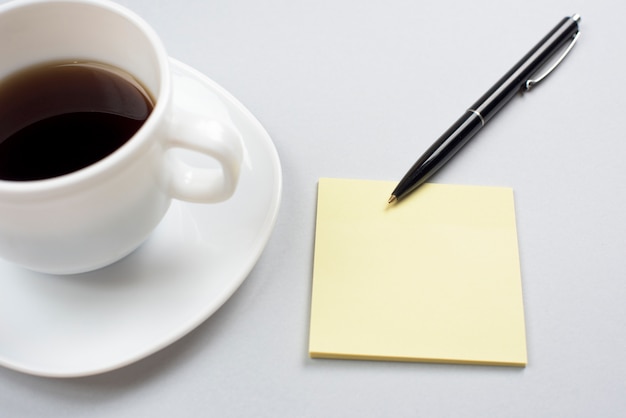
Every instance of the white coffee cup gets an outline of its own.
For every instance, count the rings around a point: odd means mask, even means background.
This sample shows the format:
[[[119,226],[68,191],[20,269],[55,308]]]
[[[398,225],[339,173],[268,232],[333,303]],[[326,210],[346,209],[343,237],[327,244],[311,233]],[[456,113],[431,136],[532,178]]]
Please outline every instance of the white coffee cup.
[[[139,80],[155,99],[153,111],[144,124],[129,141],[104,159],[77,171],[57,177],[32,181],[0,181],[0,257],[33,270],[55,274],[79,273],[103,267],[128,255],[144,241],[166,213],[172,198],[195,202],[213,203],[228,199],[236,188],[243,154],[241,136],[231,123],[199,112],[191,112],[173,102],[169,58],[158,36],[141,18],[117,4],[104,0],[18,0],[0,6],[0,79],[34,64],[63,60],[80,60],[102,62],[121,69]],[[217,162],[204,168],[189,166],[167,150],[181,148],[204,154]]]

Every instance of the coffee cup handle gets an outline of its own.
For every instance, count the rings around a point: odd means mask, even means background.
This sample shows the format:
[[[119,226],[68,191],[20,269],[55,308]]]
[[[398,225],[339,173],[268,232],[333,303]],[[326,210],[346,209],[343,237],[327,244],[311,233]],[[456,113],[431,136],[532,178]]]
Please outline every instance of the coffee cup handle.
[[[168,181],[170,195],[174,198],[186,201],[200,203],[214,203],[226,200],[232,196],[237,186],[243,157],[243,148],[241,136],[233,127],[215,120],[205,118],[178,107],[174,111],[169,125],[170,131],[167,143],[167,148],[180,148],[204,154],[218,162],[220,167],[214,168],[204,168],[192,166],[173,155],[168,156],[169,177]]]

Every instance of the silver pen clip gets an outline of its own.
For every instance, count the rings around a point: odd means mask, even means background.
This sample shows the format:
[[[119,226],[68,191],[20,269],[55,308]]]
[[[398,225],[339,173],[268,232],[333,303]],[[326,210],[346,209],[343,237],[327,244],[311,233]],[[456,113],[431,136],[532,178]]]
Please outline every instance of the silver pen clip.
[[[524,86],[524,90],[528,91],[547,77],[550,73],[554,71],[558,65],[562,62],[574,46],[578,39],[580,35],[580,29],[574,37],[563,53],[554,63],[551,67],[547,69],[545,73],[540,76],[536,78],[527,80]],[[577,13],[571,17],[574,21],[578,22],[580,21],[580,17]]]

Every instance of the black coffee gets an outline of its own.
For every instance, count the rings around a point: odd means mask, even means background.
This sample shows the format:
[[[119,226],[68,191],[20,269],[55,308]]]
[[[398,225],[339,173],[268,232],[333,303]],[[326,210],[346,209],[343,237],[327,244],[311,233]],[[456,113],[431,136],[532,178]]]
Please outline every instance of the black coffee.
[[[24,70],[0,81],[0,180],[25,181],[51,178],[81,169],[102,159],[123,145],[140,128],[153,109],[152,100],[139,83],[117,69],[100,64],[71,62],[42,65]]]

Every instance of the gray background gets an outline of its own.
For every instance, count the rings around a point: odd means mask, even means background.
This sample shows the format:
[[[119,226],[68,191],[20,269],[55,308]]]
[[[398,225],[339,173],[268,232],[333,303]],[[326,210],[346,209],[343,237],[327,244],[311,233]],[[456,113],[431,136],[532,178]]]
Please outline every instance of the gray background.
[[[283,164],[284,194],[276,228],[260,261],[236,294],[203,325],[173,345],[133,365],[103,375],[74,379],[47,379],[0,368],[0,417],[56,416],[131,417],[193,416],[238,417],[299,417],[460,416],[553,417],[622,416],[625,407],[626,343],[626,183],[624,118],[626,107],[626,2],[615,0],[495,1],[323,0],[243,0],[179,1],[124,0],[120,2],[140,14],[158,31],[171,55],[207,74],[237,97],[260,120],[274,140]],[[418,156],[456,118],[553,27],[563,16],[581,13],[582,39],[559,69],[533,92],[515,99],[433,181],[442,183],[505,186],[515,190],[528,343],[529,363],[525,369],[514,368],[308,359],[307,351],[317,178],[327,177],[398,180]]]

